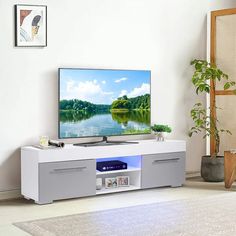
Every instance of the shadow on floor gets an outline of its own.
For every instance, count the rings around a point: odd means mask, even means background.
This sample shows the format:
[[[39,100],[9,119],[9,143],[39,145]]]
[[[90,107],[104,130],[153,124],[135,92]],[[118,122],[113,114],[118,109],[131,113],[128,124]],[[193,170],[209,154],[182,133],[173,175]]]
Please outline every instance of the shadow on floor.
[[[198,189],[209,190],[214,190],[228,192],[232,192],[236,191],[236,182],[230,189],[226,189],[224,185],[224,182],[208,182],[204,181],[201,177],[191,177],[193,178],[188,178],[185,183],[184,186],[190,188]]]

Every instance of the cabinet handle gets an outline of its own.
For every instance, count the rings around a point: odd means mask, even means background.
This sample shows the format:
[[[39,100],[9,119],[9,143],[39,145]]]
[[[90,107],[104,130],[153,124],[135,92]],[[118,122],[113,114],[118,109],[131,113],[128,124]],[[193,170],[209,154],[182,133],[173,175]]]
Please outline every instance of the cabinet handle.
[[[164,163],[172,162],[176,162],[180,160],[180,158],[171,158],[169,159],[155,160],[154,159],[153,164]]]
[[[78,167],[66,168],[54,169],[51,173],[57,174],[58,173],[68,173],[82,171],[85,169],[87,169],[87,167],[83,166],[85,167]]]

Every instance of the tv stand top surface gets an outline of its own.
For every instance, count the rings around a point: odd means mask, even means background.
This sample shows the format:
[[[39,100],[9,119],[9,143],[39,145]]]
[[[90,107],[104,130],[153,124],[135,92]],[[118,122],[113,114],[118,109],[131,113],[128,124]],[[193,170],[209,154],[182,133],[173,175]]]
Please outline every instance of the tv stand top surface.
[[[111,145],[93,146],[88,147],[80,146],[75,146],[72,144],[66,144],[64,148],[59,148],[43,150],[32,146],[21,147],[21,152],[31,152],[31,156],[36,159],[38,163],[53,162],[61,161],[82,160],[90,159],[107,158],[115,157],[130,156],[145,155],[162,153],[185,152],[186,150],[186,142],[182,140],[170,140],[162,142],[158,142],[154,139],[147,140],[136,140],[137,143],[133,144],[118,145],[118,144]]]

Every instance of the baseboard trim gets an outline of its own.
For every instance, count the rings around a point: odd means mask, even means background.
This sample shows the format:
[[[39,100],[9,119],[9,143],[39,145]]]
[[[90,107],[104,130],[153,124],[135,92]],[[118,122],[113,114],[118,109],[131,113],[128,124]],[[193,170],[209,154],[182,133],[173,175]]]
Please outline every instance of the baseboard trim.
[[[200,177],[201,175],[200,176],[200,171],[187,171],[186,174],[186,179],[196,177]]]
[[[20,198],[22,197],[20,189],[13,189],[15,190],[0,191],[0,200],[4,200],[11,199]]]

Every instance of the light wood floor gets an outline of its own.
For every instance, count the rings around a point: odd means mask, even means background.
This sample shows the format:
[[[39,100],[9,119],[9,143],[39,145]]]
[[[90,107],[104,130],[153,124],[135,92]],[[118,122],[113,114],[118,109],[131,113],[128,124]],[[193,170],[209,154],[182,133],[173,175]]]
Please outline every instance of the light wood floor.
[[[192,178],[187,180],[184,186],[179,188],[163,188],[120,193],[77,199],[58,201],[48,205],[37,205],[32,201],[28,201],[24,199],[19,199],[0,201],[0,236],[22,236],[29,235],[11,224],[15,222],[32,220],[52,217],[61,216],[93,211],[97,211],[107,209],[124,207],[158,202],[182,199],[204,198],[204,197],[222,194],[227,194],[236,191],[236,184],[234,184],[231,190],[225,190],[223,183],[205,183],[199,178]]]

